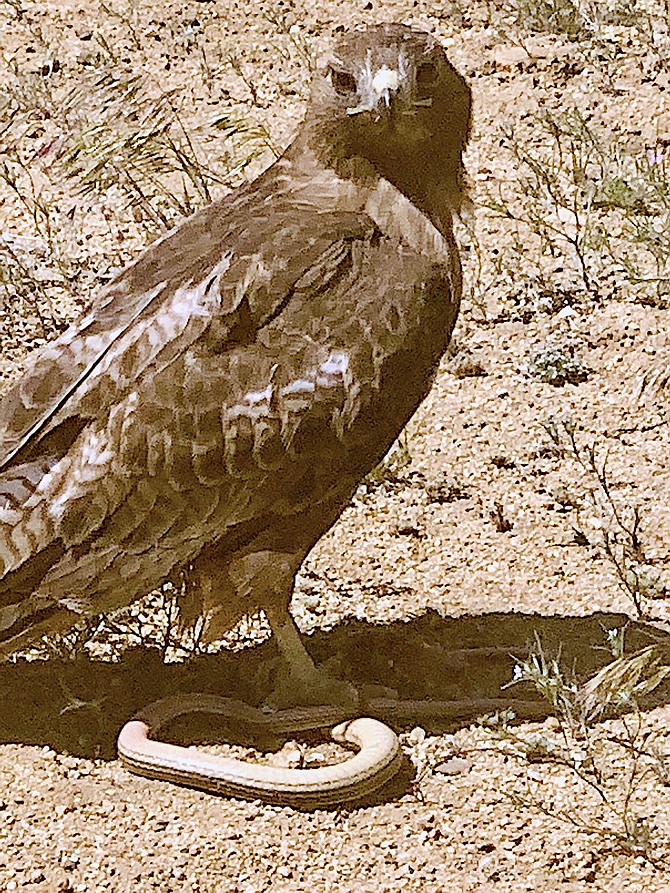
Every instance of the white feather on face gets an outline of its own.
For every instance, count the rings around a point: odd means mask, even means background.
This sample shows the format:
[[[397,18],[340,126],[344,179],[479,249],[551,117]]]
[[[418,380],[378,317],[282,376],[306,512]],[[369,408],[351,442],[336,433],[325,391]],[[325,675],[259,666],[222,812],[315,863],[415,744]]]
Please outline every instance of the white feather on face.
[[[406,67],[403,62],[402,53],[398,53],[398,66],[392,67],[385,62],[380,65],[373,64],[371,54],[368,53],[364,65],[355,75],[358,95],[360,99],[359,104],[346,108],[347,115],[352,116],[368,111],[372,111],[382,105],[388,109],[392,95],[398,91],[406,75]]]
[[[390,69],[386,65],[382,65],[382,67],[377,71],[372,80],[372,88],[373,94],[385,100],[387,105],[389,101],[389,93],[397,90],[401,81],[401,76],[400,72],[394,69]]]

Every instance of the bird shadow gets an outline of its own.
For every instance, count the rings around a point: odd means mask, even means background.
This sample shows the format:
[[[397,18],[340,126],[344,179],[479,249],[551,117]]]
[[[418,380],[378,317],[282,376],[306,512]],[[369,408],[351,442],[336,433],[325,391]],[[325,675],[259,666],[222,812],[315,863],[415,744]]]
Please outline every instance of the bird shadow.
[[[400,702],[407,702],[405,711],[390,721],[398,731],[420,725],[432,734],[452,731],[484,714],[511,707],[520,720],[541,720],[548,715],[548,705],[529,683],[503,688],[512,679],[515,662],[526,657],[539,636],[545,654],[557,656],[578,680],[585,680],[611,661],[606,631],[626,626],[626,645],[629,652],[668,638],[656,628],[618,614],[599,613],[586,617],[544,617],[539,615],[494,613],[446,619],[431,611],[415,619],[378,626],[356,620],[306,638],[306,645],[317,663],[327,661],[340,667],[340,674],[362,692],[395,691]],[[80,757],[114,759],[117,733],[126,720],[148,702],[179,692],[206,692],[233,697],[257,706],[272,691],[272,668],[276,666],[277,650],[272,639],[259,646],[240,652],[198,656],[183,664],[164,664],[159,651],[141,647],[128,650],[117,664],[94,660],[82,653],[74,660],[19,661],[0,665],[0,741],[44,746]],[[643,699],[645,709],[670,702],[670,678]],[[226,741],[249,744],[242,730],[227,729]],[[441,714],[425,707],[436,701],[443,703]]]

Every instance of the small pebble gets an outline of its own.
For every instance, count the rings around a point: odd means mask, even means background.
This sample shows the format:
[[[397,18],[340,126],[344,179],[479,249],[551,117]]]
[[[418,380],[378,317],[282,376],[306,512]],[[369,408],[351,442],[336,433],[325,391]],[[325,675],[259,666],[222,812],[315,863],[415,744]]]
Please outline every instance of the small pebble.
[[[408,743],[413,746],[423,743],[426,737],[426,731],[421,727],[417,726],[411,730],[407,737]]]
[[[435,772],[440,774],[452,776],[464,774],[469,771],[473,764],[470,760],[458,757],[454,757],[444,762],[439,764],[435,768]]]

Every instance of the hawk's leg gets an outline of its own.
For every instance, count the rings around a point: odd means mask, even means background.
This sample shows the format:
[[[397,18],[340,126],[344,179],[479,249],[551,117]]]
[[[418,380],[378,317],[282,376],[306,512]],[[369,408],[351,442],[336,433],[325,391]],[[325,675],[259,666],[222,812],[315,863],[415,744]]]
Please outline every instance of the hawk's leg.
[[[317,667],[305,647],[289,611],[297,571],[307,549],[293,553],[276,549],[260,549],[232,560],[222,561],[216,547],[200,557],[194,568],[194,589],[199,595],[197,610],[210,618],[202,641],[213,641],[225,634],[240,616],[262,609],[265,613],[277,643],[280,658],[279,667],[274,673],[273,691],[268,700],[272,706],[281,707],[330,704],[356,706],[358,698],[354,687],[340,679],[325,665]]]
[[[280,670],[268,703],[280,707],[302,704],[318,705],[325,704],[335,704],[354,707],[358,701],[358,695],[352,685],[338,678],[324,664],[317,667],[303,644],[298,630],[288,610],[277,606],[264,606],[265,610],[282,659],[283,666]]]

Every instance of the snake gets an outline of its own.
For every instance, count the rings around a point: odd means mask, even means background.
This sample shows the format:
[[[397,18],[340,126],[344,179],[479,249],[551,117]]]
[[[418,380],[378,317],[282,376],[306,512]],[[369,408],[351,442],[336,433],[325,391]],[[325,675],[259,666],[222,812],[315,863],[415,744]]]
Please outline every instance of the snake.
[[[331,707],[296,708],[268,713],[236,700],[215,695],[198,694],[194,695],[175,695],[149,704],[124,725],[118,737],[117,748],[122,763],[132,772],[151,778],[169,781],[217,794],[303,808],[323,807],[359,800],[379,789],[397,773],[402,760],[402,753],[396,733],[377,719],[362,717],[340,721],[331,731],[332,740],[358,751],[351,758],[341,763],[318,768],[296,769],[254,764],[240,759],[219,757],[193,749],[158,741],[154,736],[166,725],[180,715],[197,712],[223,715],[228,719],[263,731],[282,734],[325,727],[342,718],[343,708]]]
[[[177,694],[148,704],[123,726],[116,743],[121,762],[133,773],[202,790],[209,793],[304,809],[325,808],[359,801],[378,792],[398,773],[404,758],[397,734],[386,723],[369,716],[351,718],[342,707],[330,706],[294,708],[269,712],[232,698],[209,694]],[[169,723],[181,715],[194,713],[218,714],[237,724],[242,724],[261,733],[286,734],[330,727],[333,740],[357,751],[352,757],[334,765],[316,768],[297,769],[255,764],[244,760],[215,756],[198,750],[160,741],[155,736]],[[476,702],[419,700],[397,701],[387,698],[375,698],[366,702],[366,708],[380,716],[392,716],[394,721],[471,713],[474,705],[481,712],[494,712],[501,709],[501,699],[484,699]],[[538,701],[519,701],[515,704],[527,713],[538,713]]]

